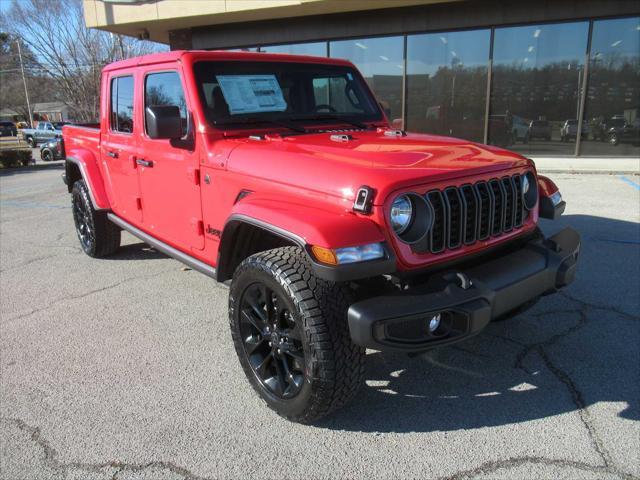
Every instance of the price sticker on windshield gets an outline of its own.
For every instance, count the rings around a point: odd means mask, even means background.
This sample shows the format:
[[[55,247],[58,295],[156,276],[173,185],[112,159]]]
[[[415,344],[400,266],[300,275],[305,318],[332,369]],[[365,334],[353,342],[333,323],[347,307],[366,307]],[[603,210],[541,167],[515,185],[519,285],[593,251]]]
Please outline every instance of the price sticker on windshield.
[[[287,105],[285,101],[278,81],[275,75],[217,75],[216,78],[221,88],[224,97],[229,107],[229,111],[231,115],[266,112],[281,112],[286,110]]]

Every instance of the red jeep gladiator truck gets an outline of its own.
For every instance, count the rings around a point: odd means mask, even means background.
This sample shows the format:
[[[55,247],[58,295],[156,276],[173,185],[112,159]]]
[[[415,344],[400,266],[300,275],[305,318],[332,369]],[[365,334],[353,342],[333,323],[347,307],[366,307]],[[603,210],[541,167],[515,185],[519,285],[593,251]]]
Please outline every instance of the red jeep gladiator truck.
[[[75,225],[82,249],[92,257],[105,257],[117,251],[123,229],[154,248],[229,286],[229,319],[232,341],[249,382],[269,407],[290,420],[309,424],[350,401],[363,381],[365,349],[417,352],[462,341],[478,333],[493,320],[507,318],[573,281],[580,244],[579,234],[568,228],[547,239],[536,226],[540,217],[556,219],[566,206],[554,182],[537,174],[533,162],[515,153],[469,141],[393,129],[363,77],[350,62],[337,59],[231,52],[175,51],[119,61],[103,69],[99,125],[64,126],[63,144],[66,167],[63,177],[71,195]]]

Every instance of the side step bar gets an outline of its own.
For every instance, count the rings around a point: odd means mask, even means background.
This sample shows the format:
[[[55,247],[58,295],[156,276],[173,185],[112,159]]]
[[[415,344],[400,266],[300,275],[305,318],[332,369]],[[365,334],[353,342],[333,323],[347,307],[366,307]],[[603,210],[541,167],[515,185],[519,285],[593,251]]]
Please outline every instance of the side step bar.
[[[215,268],[153,237],[118,217],[112,213],[108,213],[107,216],[109,220],[124,230],[130,233],[144,242],[161,252],[185,264],[194,270],[196,270],[212,278],[217,279],[216,270]]]

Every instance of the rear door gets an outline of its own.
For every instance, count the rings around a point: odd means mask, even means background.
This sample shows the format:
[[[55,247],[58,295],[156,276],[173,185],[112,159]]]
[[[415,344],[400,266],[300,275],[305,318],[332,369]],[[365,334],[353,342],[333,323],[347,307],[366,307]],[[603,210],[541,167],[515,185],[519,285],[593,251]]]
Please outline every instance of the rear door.
[[[199,160],[196,152],[193,132],[189,132],[189,99],[183,86],[182,76],[178,70],[159,67],[146,72],[143,81],[142,109],[152,106],[174,105],[180,108],[184,136],[181,140],[150,139],[145,125],[141,134],[139,170],[145,230],[162,240],[182,249],[204,249],[204,236],[202,218],[199,179]]]
[[[103,129],[101,140],[101,157],[108,174],[115,204],[111,206],[116,214],[129,222],[140,224],[142,215],[138,174],[136,167],[136,156],[137,140],[134,134],[137,128],[135,106],[135,77],[133,73],[113,73],[109,77],[109,112],[107,124]]]

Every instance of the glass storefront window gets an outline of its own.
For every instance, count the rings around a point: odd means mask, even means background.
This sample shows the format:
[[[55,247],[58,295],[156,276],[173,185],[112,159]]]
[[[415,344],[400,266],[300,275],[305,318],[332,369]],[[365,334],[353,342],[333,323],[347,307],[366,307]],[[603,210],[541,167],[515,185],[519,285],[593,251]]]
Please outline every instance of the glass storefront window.
[[[393,125],[397,128],[403,128],[403,105],[404,41],[402,36],[388,37],[338,41],[330,42],[330,57],[347,59],[355,64],[371,87]]]
[[[284,45],[264,46],[260,47],[260,52],[272,53],[276,53],[298,55],[304,55],[326,57],[327,55],[327,42],[314,42],[312,43],[294,44]]]
[[[595,21],[593,27],[586,101],[584,119],[589,129],[588,135],[583,137],[580,154],[601,156],[631,156],[640,157],[640,17]]]
[[[417,35],[410,35],[407,39],[407,130],[452,136],[482,142],[484,138],[487,78],[490,44],[490,29],[458,32]]]
[[[580,101],[580,92],[584,85],[584,65],[588,36],[588,22],[569,23],[500,28],[495,29],[489,126],[489,142],[530,155],[549,156],[574,154]],[[586,125],[583,129],[583,139],[588,129]]]

